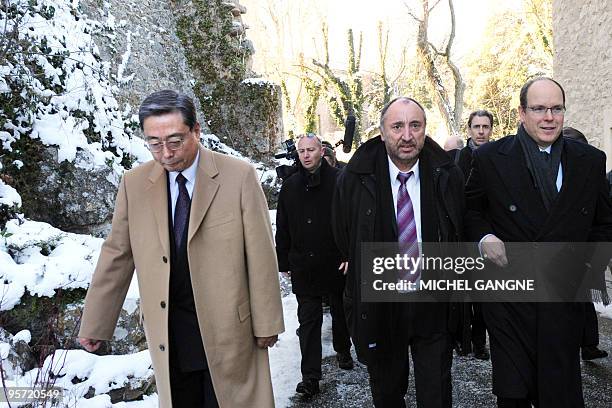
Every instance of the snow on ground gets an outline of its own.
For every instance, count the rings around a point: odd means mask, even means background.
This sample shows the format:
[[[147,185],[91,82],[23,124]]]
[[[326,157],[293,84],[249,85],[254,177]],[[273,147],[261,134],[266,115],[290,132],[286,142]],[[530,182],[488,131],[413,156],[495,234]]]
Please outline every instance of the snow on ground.
[[[67,233],[42,222],[15,219],[7,222],[7,236],[0,244],[0,276],[4,280],[0,300],[0,310],[8,310],[15,306],[26,291],[38,296],[53,296],[55,288],[88,287],[103,240],[86,235]],[[153,395],[142,401],[112,404],[107,393],[88,399],[81,398],[91,386],[99,394],[123,386],[130,376],[137,378],[146,376],[149,372],[151,363],[148,350],[135,354],[119,356],[97,356],[81,350],[60,350],[53,356],[54,360],[47,359],[42,370],[35,369],[18,378],[7,379],[7,386],[31,386],[39,374],[52,370],[56,375],[61,374],[55,384],[67,390],[64,407],[102,408],[157,408],[157,396]],[[297,300],[292,294],[282,298],[286,331],[280,335],[279,342],[270,351],[270,361],[276,404],[279,408],[288,406],[290,397],[294,394],[296,384],[301,380],[299,342],[296,332],[297,326]],[[334,355],[331,338],[331,319],[327,313],[324,317],[322,332],[323,357]],[[135,273],[123,309],[134,311],[139,295]],[[13,342],[20,340],[30,343],[29,331],[22,331],[13,338]],[[0,350],[1,358],[7,358],[9,344],[2,343]],[[275,210],[270,210],[270,219],[275,230]],[[72,378],[88,378],[83,382],[73,385]],[[0,402],[0,408],[9,406]],[[12,256],[7,252],[7,248],[11,249]]]
[[[294,294],[292,294],[283,298],[283,309],[285,325],[285,332],[280,335],[278,343],[270,350],[270,362],[276,406],[280,408],[288,406],[290,402],[289,398],[295,394],[295,388],[298,382],[301,381],[300,362],[300,352],[299,339],[296,334],[296,330],[299,325],[297,319],[297,301]],[[323,358],[336,354],[332,346],[331,333],[331,319],[329,314],[324,314],[323,329],[322,327]]]
[[[612,304],[606,306],[601,303],[594,303],[595,308],[598,313],[603,317],[605,317],[609,319],[612,319]]]

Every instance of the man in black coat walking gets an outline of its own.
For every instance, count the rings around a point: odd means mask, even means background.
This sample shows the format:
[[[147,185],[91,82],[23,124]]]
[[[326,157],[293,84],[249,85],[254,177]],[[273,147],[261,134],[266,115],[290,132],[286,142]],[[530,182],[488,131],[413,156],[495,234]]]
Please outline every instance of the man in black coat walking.
[[[462,323],[461,325],[462,329],[458,337],[458,343],[457,351],[459,355],[467,355],[473,351],[475,359],[488,360],[490,356],[486,346],[486,328],[482,312],[482,305],[478,302],[463,302],[461,317]],[[467,124],[469,137],[467,141],[467,146],[462,149],[459,153],[457,164],[463,172],[466,181],[468,180],[471,167],[472,157],[472,153],[481,146],[489,142],[493,128],[493,115],[489,112],[485,110],[477,110],[470,113]]]
[[[502,267],[508,263],[504,242],[566,242],[609,241],[612,237],[612,210],[605,178],[605,154],[591,146],[561,137],[565,110],[565,94],[560,84],[549,78],[539,77],[527,82],[521,90],[519,112],[521,123],[517,134],[487,144],[474,151],[471,171],[466,188],[467,206],[466,230],[469,239],[479,242],[482,254],[497,265]],[[493,371],[493,392],[497,397],[498,408],[530,408],[532,403],[539,408],[584,408],[582,391],[579,352],[584,320],[583,303],[483,303],[483,313],[489,334]]]
[[[298,304],[299,336],[302,359],[301,364],[302,380],[297,386],[296,391],[308,397],[319,392],[319,381],[321,377],[321,360],[322,354],[321,337],[322,315],[322,297],[327,295],[332,319],[333,348],[337,353],[337,360],[341,369],[353,369],[353,363],[350,353],[351,345],[342,303],[342,293],[346,279],[340,269],[341,257],[333,238],[331,226],[331,205],[339,170],[331,166],[323,158],[322,143],[317,136],[309,134],[298,139],[297,150],[299,157],[298,171],[284,181],[280,192],[277,209],[276,224],[276,249],[280,271],[290,273],[293,291],[296,295]]]
[[[380,126],[381,136],[369,140],[358,149],[340,175],[334,203],[334,234],[344,260],[348,260],[347,282],[344,299],[351,333],[359,360],[368,365],[372,395],[375,406],[385,408],[404,407],[409,375],[409,351],[414,363],[417,407],[450,408],[452,404],[451,376],[452,348],[449,330],[449,307],[448,303],[362,302],[361,289],[364,277],[361,273],[361,243],[382,242],[408,243],[403,239],[405,228],[412,229],[411,235],[420,243],[454,242],[461,241],[464,211],[464,180],[461,171],[435,142],[425,135],[426,122],[425,111],[418,102],[410,98],[400,97],[390,102],[381,112]]]

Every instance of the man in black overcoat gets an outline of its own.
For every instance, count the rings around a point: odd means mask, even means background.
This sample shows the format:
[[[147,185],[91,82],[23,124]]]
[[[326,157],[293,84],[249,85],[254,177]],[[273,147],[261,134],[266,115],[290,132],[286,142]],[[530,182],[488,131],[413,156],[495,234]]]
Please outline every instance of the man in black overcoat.
[[[339,267],[341,263],[341,257],[333,238],[331,226],[331,205],[339,170],[331,166],[323,158],[322,141],[315,135],[309,134],[298,139],[297,150],[299,158],[298,171],[288,178],[283,184],[279,195],[276,218],[276,247],[279,271],[290,273],[293,291],[296,295],[298,304],[299,336],[302,359],[301,364],[302,381],[298,384],[296,391],[307,396],[311,396],[319,392],[319,381],[321,377],[321,366],[322,348],[321,341],[322,311],[322,297],[327,295],[332,321],[333,348],[337,353],[338,366],[343,369],[353,369],[353,363],[350,353],[351,345],[342,303],[342,294],[345,278]]]
[[[419,243],[457,242],[462,240],[464,208],[464,179],[461,171],[442,148],[425,134],[426,122],[425,111],[418,102],[410,98],[400,97],[387,104],[381,112],[380,125],[381,136],[371,139],[359,147],[340,175],[333,208],[335,237],[344,260],[348,260],[347,281],[344,300],[352,338],[360,361],[367,364],[374,406],[385,408],[404,407],[409,375],[409,352],[413,359],[417,406],[428,408],[450,408],[452,404],[451,376],[452,354],[448,303],[362,302],[361,244],[371,242],[401,242],[399,230],[404,230],[404,204],[409,195],[413,216],[408,224],[415,226]]]
[[[474,151],[471,171],[466,188],[467,207],[466,230],[468,238],[478,242],[483,255],[499,266],[507,265],[505,242],[567,242],[608,241],[612,238],[612,211],[605,176],[605,154],[593,147],[561,137],[565,110],[565,94],[560,84],[550,78],[538,77],[527,82],[521,90],[519,112],[521,122],[517,134],[487,144]],[[569,408],[584,407],[582,391],[579,353],[585,309],[581,303],[560,303],[483,303],[483,313],[489,334],[493,371],[493,392],[497,397],[498,407],[508,407]]]

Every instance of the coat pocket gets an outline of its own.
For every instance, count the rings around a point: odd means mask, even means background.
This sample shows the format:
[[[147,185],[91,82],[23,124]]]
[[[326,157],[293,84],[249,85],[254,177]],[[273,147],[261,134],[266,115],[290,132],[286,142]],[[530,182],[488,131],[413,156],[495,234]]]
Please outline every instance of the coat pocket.
[[[238,306],[238,314],[240,322],[244,322],[247,318],[251,316],[250,303],[251,302],[247,301]]]

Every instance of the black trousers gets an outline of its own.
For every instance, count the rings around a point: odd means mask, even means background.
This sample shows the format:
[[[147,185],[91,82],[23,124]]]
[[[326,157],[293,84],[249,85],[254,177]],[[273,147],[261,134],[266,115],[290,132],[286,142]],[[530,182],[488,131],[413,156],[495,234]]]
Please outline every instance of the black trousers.
[[[463,309],[461,314],[462,324],[459,333],[459,342],[463,351],[467,353],[472,352],[473,349],[484,348],[486,345],[486,327],[482,312],[482,304],[477,302],[465,303],[462,305]]]
[[[409,376],[409,350],[413,360],[417,403],[418,408],[451,408],[452,402],[452,385],[451,381],[452,347],[450,336],[446,334],[435,334],[427,337],[412,336],[409,340],[409,344],[390,353],[373,352],[368,365],[370,384],[374,405],[378,408],[404,408]]]
[[[320,380],[322,376],[321,371],[322,345],[321,344],[321,329],[323,320],[322,301],[322,296],[296,295],[298,306],[299,337],[301,356],[301,371],[303,379],[311,379]],[[333,349],[338,353],[346,353],[350,351],[351,343],[343,308],[341,292],[328,294],[332,324]]]
[[[598,324],[597,315],[594,306],[592,302],[584,303],[585,307],[585,317],[583,334],[581,346],[598,346],[599,342]]]
[[[497,397],[497,404],[498,408],[531,408],[532,406],[531,402],[527,399],[521,399],[505,398]]]
[[[188,372],[182,372],[171,360],[170,365],[170,377],[171,395],[173,407],[215,408],[219,407],[216,397],[211,378],[210,373],[208,369]]]

